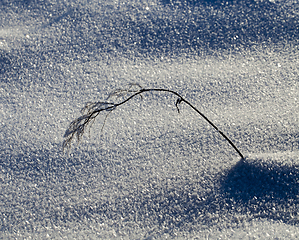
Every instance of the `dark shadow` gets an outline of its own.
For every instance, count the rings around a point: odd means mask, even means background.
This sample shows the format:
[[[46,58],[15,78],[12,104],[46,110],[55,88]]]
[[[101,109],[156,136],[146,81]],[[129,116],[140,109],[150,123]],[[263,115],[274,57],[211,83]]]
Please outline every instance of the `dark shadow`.
[[[1,0],[2,7],[3,6],[14,6],[18,7],[25,8],[35,7],[39,5],[45,5],[49,4],[48,1],[31,0]]]
[[[155,223],[159,225],[163,231],[172,234],[176,229],[189,227],[200,222],[204,226],[220,226],[221,219],[231,226],[235,226],[244,221],[249,221],[253,219],[265,218],[270,220],[281,221],[287,224],[295,225],[299,224],[298,214],[299,172],[299,166],[291,166],[265,165],[259,164],[259,160],[252,162],[241,160],[234,166],[223,176],[213,178],[214,183],[219,183],[219,187],[213,188],[211,183],[211,188],[200,191],[196,188],[197,182],[187,182],[183,181],[174,187],[167,188],[167,184],[159,183],[159,185],[153,184],[151,189],[146,193],[133,194],[120,197],[112,201],[100,202],[86,202],[83,204],[64,208],[65,212],[53,212],[54,219],[65,222],[70,221],[82,221],[82,219],[91,219],[95,218],[105,220],[106,218],[119,222],[141,222],[146,226]]]
[[[176,7],[195,7],[203,5],[206,6],[215,6],[213,7],[227,5],[231,4],[235,2],[235,3],[238,1],[234,0],[161,0],[161,2],[164,6],[165,5]]]
[[[254,161],[240,160],[233,168],[228,171],[226,176],[222,179],[221,188],[223,192],[229,197],[234,199],[240,203],[247,204],[251,201],[266,201],[287,202],[291,200],[298,200],[299,192],[299,166],[280,166],[272,164],[265,164],[262,159],[258,159]]]
[[[145,193],[134,194],[123,196],[113,201],[97,202],[86,202],[83,204],[64,208],[64,212],[53,212],[54,220],[63,222],[74,221],[82,221],[82,219],[97,219],[103,221],[107,218],[116,222],[141,223],[150,226],[154,223],[161,227],[164,233],[172,234],[178,229],[192,229],[192,225],[199,224],[210,227],[215,226],[221,227],[221,221],[224,221],[232,227],[237,225],[245,221],[262,218],[270,220],[280,221],[292,225],[299,225],[298,215],[299,171],[299,166],[276,166],[278,165],[265,166],[258,163],[259,161],[253,162],[249,162],[245,160],[241,160],[234,166],[222,177],[215,177],[213,181],[220,183],[219,187],[207,189],[203,191],[195,190],[197,182],[189,183],[183,181],[175,187],[167,188],[167,184],[152,185],[152,189]],[[155,236],[156,233],[152,233],[151,237]]]
[[[170,10],[172,5],[167,4],[159,11],[167,11],[166,15],[152,11],[139,13],[135,8],[129,9],[130,13],[120,10],[113,10],[113,13],[105,16],[105,22],[98,22],[97,25],[102,27],[98,30],[95,28],[85,29],[81,27],[86,19],[97,22],[99,13],[89,12],[79,7],[73,9],[71,14],[58,16],[54,21],[63,17],[68,22],[67,27],[74,33],[73,42],[64,47],[71,48],[75,52],[84,52],[89,54],[99,49],[102,51],[111,53],[118,52],[132,54],[132,52],[144,55],[153,56],[163,54],[174,54],[186,51],[195,52],[212,51],[224,49],[237,49],[241,47],[245,48],[263,43],[278,43],[282,41],[294,41],[298,39],[299,33],[297,26],[298,17],[289,17],[287,12],[283,12],[277,5],[268,1],[262,1],[260,2],[252,0],[246,1],[182,1],[178,8]],[[184,9],[186,5],[190,9]],[[86,38],[81,38],[85,34]],[[210,8],[211,4],[214,8]]]
[[[51,179],[54,175],[58,180],[61,176],[62,178],[69,177],[75,174],[78,169],[84,174],[84,168],[81,166],[88,166],[94,164],[90,158],[82,159],[79,154],[74,153],[68,156],[68,155],[63,153],[61,145],[57,145],[51,149],[33,149],[29,147],[22,146],[21,150],[17,149],[13,149],[18,147],[19,143],[14,144],[12,143],[10,148],[2,147],[2,150],[0,154],[0,168],[2,172],[13,176],[18,179],[22,179],[26,181],[38,181],[43,178]],[[88,155],[90,156],[97,153],[89,152]],[[93,157],[96,158],[96,155]]]
[[[231,205],[241,213],[249,214],[257,218],[259,217],[282,221],[291,224],[298,224],[299,184],[299,166],[295,165],[289,166],[275,163],[267,162],[263,159],[252,160],[244,159],[240,161],[226,173],[224,177],[221,177],[220,184],[220,190],[224,198],[224,201]]]
[[[124,150],[125,153],[97,151],[81,151],[68,157],[59,155],[56,149],[48,150],[43,149],[35,150],[22,148],[22,153],[14,154],[15,150],[11,148],[3,148],[0,157],[0,166],[3,176],[7,174],[13,176],[13,180],[0,179],[0,185],[8,189],[7,195],[19,193],[21,197],[16,199],[4,198],[7,208],[15,208],[15,204],[22,206],[22,211],[3,210],[2,213],[10,220],[5,222],[0,229],[11,231],[15,228],[22,227],[29,218],[35,222],[42,222],[46,219],[51,224],[60,226],[72,221],[83,223],[87,221],[106,222],[108,218],[111,223],[124,227],[128,224],[139,224],[150,229],[154,226],[161,229],[148,234],[153,237],[157,234],[166,233],[173,234],[177,229],[191,230],[199,225],[205,227],[219,227],[236,226],[242,222],[260,218],[278,221],[288,224],[295,225],[299,224],[298,212],[299,198],[299,165],[286,166],[266,162],[262,159],[253,160],[247,159],[239,161],[230,169],[217,175],[206,173],[200,177],[196,176],[186,179],[182,176],[175,176],[170,179],[160,180],[148,178],[148,182],[143,182],[140,189],[136,188],[133,181],[128,181],[128,185],[124,195],[117,197],[105,198],[108,200],[89,198],[80,198],[72,202],[66,201],[71,193],[75,193],[85,188],[94,194],[101,196],[101,192],[96,193],[90,190],[95,180],[87,178],[92,171],[103,176],[102,180],[104,185],[111,180],[111,187],[117,188],[117,176],[112,176],[112,172],[119,174],[124,174],[122,166],[113,165],[108,156],[113,154],[115,159],[130,153]],[[15,180],[18,185],[18,178],[23,183],[24,190],[9,187]],[[127,162],[126,168],[134,163]],[[52,197],[57,198],[58,202],[52,201]],[[38,189],[33,188],[34,183],[38,185]],[[82,185],[81,180],[88,181]]]
[[[194,51],[216,50],[229,49],[234,50],[240,48],[245,48],[253,46],[257,44],[276,43],[283,41],[293,41],[298,38],[299,34],[295,21],[290,18],[280,9],[278,5],[268,1],[242,0],[238,1],[234,0],[230,1],[214,0],[162,0],[162,4],[167,8],[175,8],[175,12],[178,17],[171,16],[168,23],[166,18],[164,18],[165,23],[157,21],[157,25],[164,29],[168,29],[168,32],[155,35],[159,43],[164,44],[163,48],[171,47],[171,51],[187,49]],[[155,40],[151,38],[151,34],[147,33],[148,39],[144,39],[144,44],[150,47],[149,43],[155,43]]]
[[[33,0],[16,0],[16,2],[25,6],[29,6],[31,4],[38,1]]]
[[[65,209],[68,212],[64,214],[64,221],[68,221],[67,216],[74,218],[76,212],[79,220],[83,217],[90,218],[97,216],[107,217],[115,220],[126,219],[129,221],[156,222],[166,231],[171,233],[176,228],[183,228],[187,223],[195,224],[200,222],[204,225],[210,226],[219,224],[219,219],[224,219],[232,225],[255,218],[260,218],[271,219],[277,221],[281,221],[287,224],[299,224],[298,214],[299,194],[299,166],[284,166],[259,164],[259,160],[254,162],[250,162],[246,160],[242,160],[220,177],[215,177],[214,181],[220,183],[219,188],[211,188],[210,191],[193,191],[197,182],[191,183],[182,182],[181,185],[174,188],[170,188],[158,186],[153,186],[153,190],[146,194],[130,195],[118,198],[113,204],[109,202],[88,203]]]
[[[14,66],[14,60],[12,56],[10,55],[12,54],[10,54],[5,51],[0,49],[0,74],[6,73],[7,71],[11,71],[13,66]]]
[[[64,34],[55,36],[55,41],[30,42],[30,40],[19,49],[12,51],[12,53],[22,59],[22,63],[17,65],[16,69],[26,69],[32,66],[39,67],[44,63],[48,66],[47,61],[58,63],[65,62],[66,59],[73,59],[81,61],[91,61],[99,59],[105,52],[117,57],[120,54],[128,57],[141,56],[155,58],[161,55],[175,55],[184,53],[201,54],[224,50],[239,51],[240,48],[246,49],[256,45],[265,44],[275,44],[298,41],[299,33],[298,23],[299,16],[292,16],[284,9],[269,1],[258,1],[250,0],[232,1],[212,0],[208,1],[178,0],[174,2],[164,0],[158,10],[146,11],[130,5],[126,9],[109,7],[97,11],[80,5],[72,7],[61,4],[54,11],[49,4],[45,6],[29,0],[30,9],[35,9],[37,14],[41,14],[42,18],[48,16],[40,28],[41,33],[49,28],[56,28]]]

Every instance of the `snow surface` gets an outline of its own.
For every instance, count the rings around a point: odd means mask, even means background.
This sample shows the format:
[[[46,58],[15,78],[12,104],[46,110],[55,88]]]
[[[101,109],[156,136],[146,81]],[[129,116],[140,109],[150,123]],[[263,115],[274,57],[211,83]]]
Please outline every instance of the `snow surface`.
[[[94,0],[2,0],[0,4],[0,200],[0,239],[299,239],[299,67],[299,2],[295,0],[282,1],[254,0],[228,1],[164,0],[118,0],[114,1]],[[234,142],[246,158],[242,160],[232,147],[203,119],[185,104],[181,103],[179,115],[175,106],[176,98],[166,93],[144,94],[142,99],[136,98],[110,114],[101,133],[104,116],[100,116],[79,145],[74,144],[69,154],[62,152],[63,135],[70,122],[80,115],[79,111],[86,102],[104,100],[112,90],[133,82],[147,88],[167,88],[178,92],[201,111]]]

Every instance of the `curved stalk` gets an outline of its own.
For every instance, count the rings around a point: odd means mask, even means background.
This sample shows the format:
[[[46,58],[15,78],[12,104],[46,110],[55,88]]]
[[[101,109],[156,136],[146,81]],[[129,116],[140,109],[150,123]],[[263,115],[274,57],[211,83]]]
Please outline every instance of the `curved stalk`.
[[[221,131],[202,113],[188,101],[181,96],[181,95],[174,91],[166,89],[155,88],[151,89],[146,89],[142,88],[138,85],[137,85],[140,89],[135,91],[129,90],[119,90],[110,95],[122,96],[126,95],[130,93],[131,95],[122,101],[118,103],[101,102],[91,103],[87,104],[83,110],[88,112],[72,122],[69,127],[65,133],[64,137],[66,138],[63,143],[63,148],[71,147],[69,146],[74,136],[76,136],[79,142],[83,134],[86,126],[98,116],[100,112],[105,111],[110,112],[129,101],[135,97],[143,93],[148,92],[167,92],[176,95],[178,98],[175,105],[179,113],[179,109],[178,105],[183,102],[187,104],[210,124],[215,130],[221,134],[236,151],[243,160],[244,157],[240,151],[226,135]]]

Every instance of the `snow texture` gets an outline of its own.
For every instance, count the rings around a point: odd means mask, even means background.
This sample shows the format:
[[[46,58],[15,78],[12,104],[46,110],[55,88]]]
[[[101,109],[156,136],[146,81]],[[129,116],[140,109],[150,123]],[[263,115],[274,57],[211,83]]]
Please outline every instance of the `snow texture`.
[[[0,239],[299,239],[299,51],[298,47],[299,27],[299,2],[295,0],[152,0],[78,0],[1,0],[0,5],[0,229]],[[86,132],[80,144],[74,144],[68,154],[62,151],[63,136],[71,121],[80,116],[80,110],[87,102],[104,100],[113,91],[130,83],[137,83],[146,88],[165,88],[178,92],[201,111],[234,142],[246,158],[241,159],[232,147],[203,119],[184,103],[179,104],[180,114],[175,107],[176,98],[168,93],[145,93],[142,98],[135,98],[110,113],[101,132],[105,115],[98,116],[90,131]]]

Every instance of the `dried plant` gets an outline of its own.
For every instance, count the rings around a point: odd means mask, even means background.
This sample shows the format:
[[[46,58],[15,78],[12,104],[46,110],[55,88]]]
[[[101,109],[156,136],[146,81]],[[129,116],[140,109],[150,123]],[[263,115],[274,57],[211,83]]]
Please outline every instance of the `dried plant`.
[[[103,128],[105,124],[107,116],[114,110],[118,107],[126,103],[138,95],[142,97],[142,93],[149,92],[168,92],[178,97],[175,103],[178,112],[180,112],[179,108],[179,104],[183,102],[190,106],[190,107],[208,122],[216,131],[222,135],[237,152],[242,159],[245,158],[239,150],[226,135],[215,126],[207,117],[175,91],[164,89],[155,89],[157,88],[147,89],[142,87],[138,84],[131,84],[126,88],[122,89],[118,89],[110,93],[106,101],[100,102],[88,102],[85,107],[81,109],[81,116],[70,123],[70,124],[64,135],[63,150],[67,149],[71,147],[72,140],[76,138],[79,143],[86,129],[91,126],[97,116],[102,112],[106,112],[107,114],[103,124]],[[122,99],[117,103],[107,101],[112,99],[118,100]]]

